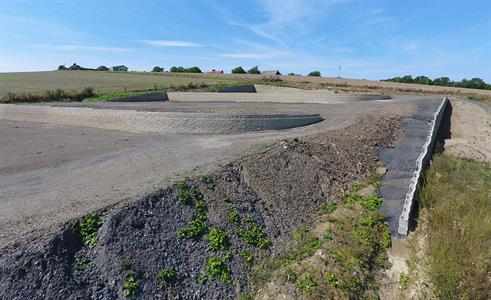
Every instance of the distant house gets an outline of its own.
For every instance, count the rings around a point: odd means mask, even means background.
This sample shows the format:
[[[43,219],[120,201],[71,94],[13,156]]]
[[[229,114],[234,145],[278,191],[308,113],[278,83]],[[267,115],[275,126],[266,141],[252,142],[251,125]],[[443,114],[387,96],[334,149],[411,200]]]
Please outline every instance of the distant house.
[[[122,65],[118,66],[115,66],[111,67],[111,71],[118,72],[127,72],[128,70],[128,68],[126,66]]]
[[[264,75],[269,76],[274,76],[281,75],[281,73],[277,70],[270,70],[268,71],[264,71],[260,74]]]
[[[206,74],[223,74],[223,70],[217,70],[213,69],[210,71],[206,72]]]

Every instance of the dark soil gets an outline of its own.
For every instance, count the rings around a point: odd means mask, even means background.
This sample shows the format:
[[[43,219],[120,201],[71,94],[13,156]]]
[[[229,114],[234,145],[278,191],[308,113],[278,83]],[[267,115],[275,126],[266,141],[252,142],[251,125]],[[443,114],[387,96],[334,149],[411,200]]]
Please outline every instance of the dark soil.
[[[333,201],[340,195],[349,191],[352,184],[362,180],[377,167],[376,152],[378,148],[391,146],[399,131],[399,118],[378,115],[345,129],[307,138],[282,141],[262,152],[232,163],[209,175],[215,186],[212,190],[197,178],[187,179],[188,186],[200,189],[207,207],[207,217],[206,224],[210,227],[215,226],[227,231],[232,258],[225,262],[230,267],[233,284],[225,284],[216,280],[208,280],[205,284],[198,283],[197,278],[204,271],[207,258],[220,253],[208,249],[208,242],[205,235],[195,239],[178,239],[177,230],[184,227],[196,214],[193,204],[185,205],[177,202],[179,190],[174,186],[147,194],[124,208],[111,208],[99,213],[103,216],[104,223],[99,231],[99,240],[94,247],[85,246],[79,232],[67,225],[57,234],[43,237],[17,246],[15,250],[0,250],[0,299],[122,299],[122,287],[129,269],[135,272],[139,288],[134,298],[149,299],[222,299],[235,298],[248,288],[247,275],[250,265],[238,254],[243,250],[249,251],[256,261],[268,255],[283,253],[292,237],[292,229],[312,225],[319,214],[319,206],[326,201]],[[271,240],[271,246],[263,249],[248,244],[237,234],[237,230],[247,228],[251,224],[244,220],[246,215],[251,215]],[[164,267],[171,267],[175,272],[175,277],[165,285],[157,279],[157,272]],[[227,216],[231,210],[237,211],[241,219],[237,225],[231,222]]]

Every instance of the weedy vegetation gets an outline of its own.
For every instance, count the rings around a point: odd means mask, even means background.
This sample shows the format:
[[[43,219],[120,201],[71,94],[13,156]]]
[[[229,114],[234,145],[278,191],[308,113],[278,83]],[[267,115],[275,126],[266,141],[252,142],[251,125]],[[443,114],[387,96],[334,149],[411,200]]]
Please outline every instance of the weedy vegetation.
[[[261,227],[251,215],[246,215],[244,218],[247,227],[246,229],[238,228],[237,227],[236,232],[241,239],[248,243],[261,249],[266,249],[271,245],[271,241],[267,235],[263,231]]]
[[[420,194],[422,208],[421,213],[425,216],[424,220],[428,228],[425,237],[427,244],[425,266],[433,286],[435,295],[442,299],[482,299],[489,298],[491,265],[491,165],[488,163],[456,158],[448,155],[436,155],[426,175],[424,186]]]
[[[213,227],[208,233],[207,237],[208,241],[208,248],[211,250],[227,250],[229,246],[229,243],[228,236],[227,232],[216,227]]]
[[[218,280],[226,284],[232,284],[231,272],[230,268],[226,263],[226,258],[217,256],[212,256],[207,259],[204,272],[198,276],[198,282],[203,283],[207,281],[208,279],[213,280]]]
[[[206,176],[202,176],[200,179],[200,181],[206,185],[207,189],[212,190],[215,188],[215,184],[212,179]]]
[[[103,222],[99,215],[94,213],[90,213],[83,217],[81,222],[76,219],[71,219],[69,222],[69,226],[73,229],[79,232],[82,237],[84,244],[91,247],[96,245],[99,239],[98,230],[102,226]]]
[[[173,280],[175,276],[175,273],[173,269],[169,267],[165,267],[161,269],[160,269],[158,273],[157,274],[157,279],[158,279],[164,284],[166,284]]]
[[[253,284],[259,289],[266,289],[270,282],[281,285],[293,284],[296,288],[298,294],[291,297],[302,297],[318,299],[364,298],[376,297],[375,290],[375,270],[385,267],[387,260],[385,249],[390,246],[391,240],[386,218],[377,211],[383,200],[377,195],[364,197],[355,192],[343,197],[338,204],[328,203],[323,204],[320,208],[323,215],[319,223],[311,229],[303,228],[293,230],[292,234],[295,241],[290,249],[282,256],[268,258],[253,266],[251,277]],[[368,184],[360,184],[354,191],[361,191]]]
[[[123,282],[122,295],[125,297],[131,297],[136,295],[140,288],[140,286],[136,279],[134,271],[130,270],[128,270],[124,284]]]

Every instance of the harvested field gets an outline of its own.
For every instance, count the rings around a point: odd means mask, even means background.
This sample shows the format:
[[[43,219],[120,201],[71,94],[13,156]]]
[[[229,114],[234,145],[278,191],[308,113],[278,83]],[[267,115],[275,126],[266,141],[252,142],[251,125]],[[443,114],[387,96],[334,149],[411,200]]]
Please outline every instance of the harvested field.
[[[87,87],[92,87],[96,93],[106,93],[113,92],[134,91],[157,90],[166,89],[172,86],[188,85],[190,83],[197,85],[203,84],[210,85],[224,83],[234,83],[234,80],[224,79],[183,77],[169,76],[160,76],[153,73],[130,73],[108,72],[84,71],[51,71],[47,72],[5,73],[0,73],[0,98],[6,98],[8,93],[20,94],[27,93],[43,93],[50,90],[62,89],[68,91],[79,91]]]

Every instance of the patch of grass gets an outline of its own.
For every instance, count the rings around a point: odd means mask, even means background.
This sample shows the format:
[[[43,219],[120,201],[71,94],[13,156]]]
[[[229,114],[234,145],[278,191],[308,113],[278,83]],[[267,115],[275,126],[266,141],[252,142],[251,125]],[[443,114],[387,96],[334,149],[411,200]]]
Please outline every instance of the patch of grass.
[[[189,178],[185,178],[185,179],[176,183],[176,188],[180,191],[188,191],[190,188],[187,182],[187,179]]]
[[[231,202],[231,197],[227,195],[227,196],[224,197],[224,202],[227,203],[231,203],[232,201]]]
[[[367,197],[355,194],[351,194],[346,196],[343,199],[348,206],[348,207],[353,208],[356,203],[357,203],[370,210],[374,211],[379,209],[383,201],[381,197],[378,195],[374,195]]]
[[[208,248],[211,250],[227,250],[229,246],[229,241],[227,232],[216,227],[214,227],[208,232],[207,236],[208,242]]]
[[[303,294],[306,294],[316,286],[316,284],[313,279],[308,275],[304,275],[306,276],[298,277],[295,283],[296,288]]]
[[[305,229],[301,229],[295,228],[292,231],[292,236],[295,241],[301,241],[305,233]]]
[[[136,279],[134,271],[130,270],[127,273],[126,278],[124,284],[123,282],[122,295],[125,297],[131,297],[135,295],[139,291],[140,287],[140,286]]]
[[[409,285],[410,279],[409,275],[402,273],[400,275],[399,282],[400,288],[403,290],[407,289],[407,288]]]
[[[237,210],[235,209],[230,209],[227,216],[229,221],[230,222],[237,225],[238,224],[240,224],[240,216]]]
[[[166,284],[173,280],[175,273],[173,269],[169,267],[165,267],[161,269],[160,269],[158,273],[157,274],[157,279],[159,279],[162,283]]]
[[[36,93],[27,92],[23,93],[16,93],[8,92],[5,97],[0,98],[0,103],[26,103],[49,102],[82,101],[85,98],[90,97],[94,95],[93,88],[89,87],[85,87],[79,91],[68,91],[59,88],[55,90],[48,90],[43,93],[40,92]]]
[[[191,200],[191,196],[189,192],[187,191],[181,191],[178,196],[178,200],[177,201],[181,204],[186,205],[190,204]]]
[[[251,264],[254,262],[254,257],[250,254],[251,253],[245,250],[241,250],[239,254],[239,256],[241,256],[244,260],[246,263]]]
[[[490,96],[474,95],[470,95],[467,97],[471,100],[472,100],[484,103],[490,105],[491,105],[491,98]]]
[[[240,238],[246,242],[261,249],[265,249],[271,245],[271,241],[267,235],[263,231],[260,225],[258,225],[255,219],[250,215],[245,215],[244,219],[248,225],[246,229],[238,228],[237,232]]]
[[[251,292],[248,292],[244,293],[238,296],[238,300],[253,300],[255,299],[253,294]]]
[[[203,198],[203,194],[200,192],[198,188],[194,187],[191,189],[191,193],[194,199],[198,201],[202,200]]]
[[[377,196],[371,197],[364,197],[354,194],[345,196],[335,207],[337,214],[332,214],[333,206],[327,206],[328,218],[323,218],[320,224],[312,232],[306,229],[293,231],[294,244],[283,255],[266,259],[255,265],[251,277],[252,282],[260,289],[272,282],[279,284],[295,283],[299,293],[315,299],[370,299],[374,296],[373,292],[376,288],[375,271],[386,265],[387,257],[384,253],[391,240],[386,218],[375,209],[381,205],[381,198]]]
[[[215,184],[212,179],[206,176],[202,176],[200,179],[200,181],[206,185],[207,189],[212,190],[215,188]]]
[[[197,282],[201,284],[207,283],[206,282],[208,279],[206,275],[207,274],[202,273],[200,274],[196,277]]]
[[[329,272],[325,277],[324,279],[325,283],[326,283],[334,287],[337,287],[338,283],[336,276],[331,272]]]
[[[149,92],[114,92],[112,93],[107,93],[97,94],[91,97],[86,98],[82,101],[85,102],[100,102],[109,101],[115,99],[127,97],[141,95]]]
[[[273,170],[277,172],[281,171],[280,170],[280,167],[278,165],[274,164],[272,167]]]
[[[199,276],[198,281],[202,281],[200,282],[203,283],[208,279],[213,279],[218,280],[226,284],[232,284],[231,272],[230,267],[225,263],[226,259],[216,256],[212,256],[207,259],[204,273]]]
[[[196,217],[204,222],[207,218],[207,207],[204,201],[196,201],[195,204]]]
[[[445,155],[436,155],[426,175],[426,182],[420,194],[422,206],[421,212],[427,215],[426,219],[428,227],[427,238],[428,244],[426,252],[428,273],[435,289],[434,293],[441,299],[483,299],[489,297],[489,275],[491,271],[491,182],[491,164],[464,159],[460,159]]]
[[[361,191],[362,189],[366,187],[366,185],[365,184],[355,183],[357,184],[353,184],[352,187],[352,191],[355,192]]]
[[[89,261],[87,258],[83,257],[77,257],[74,262],[76,267],[83,268],[84,268],[88,265]]]
[[[330,214],[334,212],[338,206],[334,203],[327,202],[322,205],[322,210],[323,210],[325,214]]]

